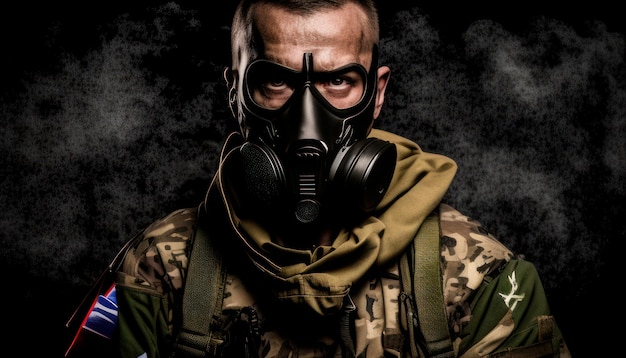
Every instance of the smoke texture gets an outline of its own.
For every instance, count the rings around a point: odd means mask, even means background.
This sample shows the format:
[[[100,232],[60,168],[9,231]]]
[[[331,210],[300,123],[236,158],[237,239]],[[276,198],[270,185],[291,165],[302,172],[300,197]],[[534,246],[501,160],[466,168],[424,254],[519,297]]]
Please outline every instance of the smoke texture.
[[[62,327],[85,293],[126,241],[154,220],[175,209],[199,204],[214,173],[223,139],[236,127],[228,109],[222,71],[229,61],[229,22],[233,6],[221,11],[206,5],[154,1],[79,8],[78,17],[68,16],[67,6],[43,5],[38,9],[18,8],[4,16],[0,95],[2,171],[0,186],[2,258],[6,268],[4,306],[12,312],[10,342],[31,342],[33,337],[53,336],[54,347],[29,347],[60,357],[71,335]],[[382,7],[381,61],[393,69],[379,126],[414,140],[425,150],[446,155],[457,161],[460,170],[445,201],[484,224],[501,241],[536,264],[556,317],[575,356],[599,353],[585,342],[608,342],[609,329],[603,327],[619,241],[625,237],[626,161],[625,32],[608,19],[590,12],[558,17],[559,12],[529,13],[514,21],[494,11],[485,15],[476,10],[466,17],[452,17],[441,9],[404,5]],[[595,324],[597,329],[578,329],[584,324]]]

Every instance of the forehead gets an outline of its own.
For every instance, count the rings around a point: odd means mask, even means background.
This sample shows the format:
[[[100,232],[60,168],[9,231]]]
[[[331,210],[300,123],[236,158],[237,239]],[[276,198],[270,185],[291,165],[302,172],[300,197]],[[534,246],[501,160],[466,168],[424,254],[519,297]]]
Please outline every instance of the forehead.
[[[349,3],[340,7],[323,9],[307,14],[294,13],[287,9],[267,4],[260,5],[254,11],[254,23],[261,44],[262,56],[270,60],[295,69],[300,69],[302,65],[303,54],[309,52],[313,54],[314,65],[317,70],[331,70],[350,63],[359,63],[368,69],[370,64],[373,45],[373,41],[368,34],[368,22],[364,11],[357,5]]]

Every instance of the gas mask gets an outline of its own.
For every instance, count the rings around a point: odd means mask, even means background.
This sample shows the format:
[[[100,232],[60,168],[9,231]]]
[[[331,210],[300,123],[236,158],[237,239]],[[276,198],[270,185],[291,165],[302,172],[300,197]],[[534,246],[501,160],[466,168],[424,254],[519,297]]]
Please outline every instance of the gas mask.
[[[294,225],[311,226],[323,220],[345,221],[360,217],[374,210],[385,194],[392,178],[396,160],[396,148],[392,143],[367,136],[372,126],[377,84],[377,53],[375,49],[369,73],[361,64],[350,64],[330,72],[315,72],[312,53],[304,53],[302,70],[295,70],[264,59],[258,59],[248,64],[237,92],[237,115],[241,126],[242,142],[231,144],[222,163],[223,184],[239,215],[252,217],[277,225]],[[343,100],[344,92],[350,93],[354,100],[348,103]]]

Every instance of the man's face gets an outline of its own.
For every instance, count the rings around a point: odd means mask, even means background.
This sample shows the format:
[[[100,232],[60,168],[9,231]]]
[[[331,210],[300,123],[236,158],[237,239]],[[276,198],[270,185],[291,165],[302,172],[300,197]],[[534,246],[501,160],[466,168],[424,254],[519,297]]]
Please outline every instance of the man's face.
[[[252,10],[254,29],[254,50],[259,51],[258,56],[247,53],[248,46],[234,49],[238,57],[233,63],[239,81],[236,89],[237,115],[246,142],[233,154],[231,168],[243,168],[246,184],[241,184],[255,201],[254,209],[270,216],[263,219],[273,223],[276,218],[293,218],[291,227],[326,225],[325,221],[340,207],[349,207],[357,213],[373,209],[386,189],[395,165],[395,147],[388,143],[372,145],[367,136],[382,104],[389,71],[385,65],[378,68],[377,47],[365,11],[357,5],[351,4],[301,15],[274,5],[256,4]],[[233,187],[233,196],[237,196],[238,188]]]
[[[329,73],[329,76],[321,76],[314,84],[321,95],[335,108],[342,109],[354,106],[362,97],[365,87],[365,77],[357,71],[334,71],[348,64],[360,64],[366,69],[370,68],[372,57],[372,43],[365,38],[366,18],[364,12],[355,4],[348,4],[338,9],[331,9],[306,16],[297,15],[275,6],[261,5],[255,11],[255,23],[263,42],[264,58],[297,71],[302,71],[304,53],[312,53],[313,67],[316,73]],[[278,109],[289,99],[295,90],[288,80],[279,74],[266,73],[264,78],[252,88],[252,97],[256,104],[265,109]]]

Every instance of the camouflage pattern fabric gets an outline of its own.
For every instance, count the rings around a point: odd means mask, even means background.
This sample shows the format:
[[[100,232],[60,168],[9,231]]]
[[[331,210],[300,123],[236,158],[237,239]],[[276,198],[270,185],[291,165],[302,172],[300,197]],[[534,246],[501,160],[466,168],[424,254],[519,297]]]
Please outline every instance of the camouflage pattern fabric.
[[[513,258],[513,253],[503,245],[494,237],[478,222],[462,214],[448,205],[440,204],[441,241],[443,269],[443,285],[444,299],[452,332],[457,336],[461,334],[471,317],[470,298],[473,292],[479,288],[486,276],[497,274],[497,270],[501,269],[505,263]]]
[[[170,349],[173,338],[174,326],[179,315],[175,310],[182,299],[182,291],[188,264],[188,244],[192,237],[197,214],[197,209],[182,209],[173,212],[145,229],[142,240],[128,252],[118,275],[117,284],[119,315],[119,347],[123,357],[139,357],[145,353],[147,357],[159,357]]]
[[[530,264],[518,259],[478,223],[443,203],[439,208],[441,217],[441,256],[445,304],[457,355],[464,357],[486,357],[490,353],[507,346],[531,345],[544,335],[555,350],[563,350],[561,357],[567,357],[567,350],[555,325],[545,325],[553,319],[549,314],[545,300],[530,300],[532,294],[541,297],[543,292],[535,270]],[[403,346],[405,341],[398,321],[400,285],[397,262],[384,271],[354,284],[340,316],[322,318],[295,314],[267,304],[256,289],[251,289],[241,275],[230,272],[227,278],[222,317],[214,321],[223,330],[217,335],[229,338],[230,346],[245,345],[260,357],[340,357],[345,349],[360,357],[409,357]],[[117,283],[119,311],[119,345],[123,357],[162,357],[171,345],[188,262],[188,245],[197,215],[196,209],[177,210],[146,229],[142,240],[127,253]],[[350,331],[341,331],[348,322]],[[539,305],[530,307],[527,302]]]

